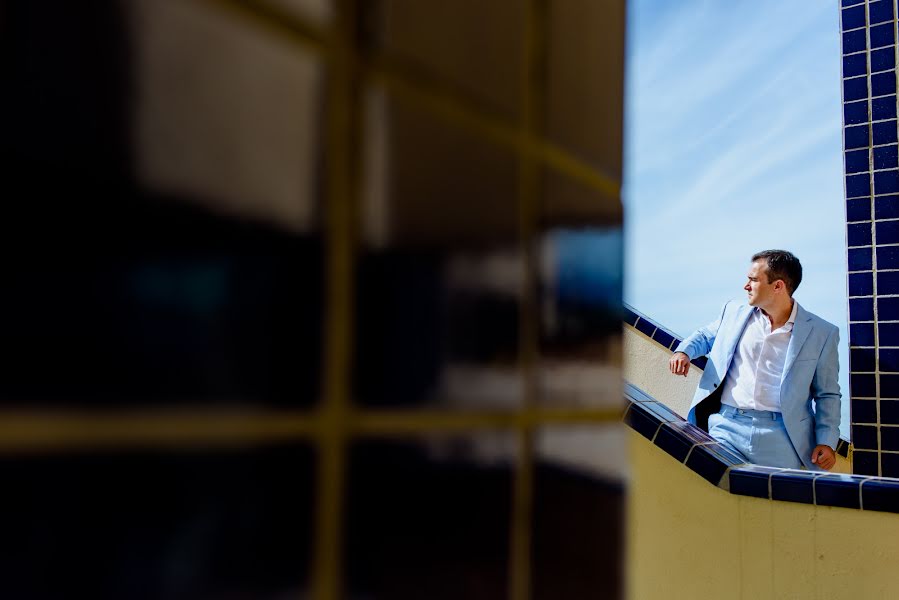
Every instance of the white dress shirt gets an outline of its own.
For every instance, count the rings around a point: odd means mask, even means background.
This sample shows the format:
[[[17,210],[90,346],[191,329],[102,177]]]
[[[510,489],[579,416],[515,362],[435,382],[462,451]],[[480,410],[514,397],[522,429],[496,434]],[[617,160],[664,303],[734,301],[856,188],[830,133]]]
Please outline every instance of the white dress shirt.
[[[736,349],[733,360],[724,382],[721,399],[722,404],[745,409],[781,412],[780,389],[787,351],[797,313],[798,304],[794,299],[792,311],[788,320],[782,327],[772,331],[769,319],[760,308],[755,308],[747,323]]]

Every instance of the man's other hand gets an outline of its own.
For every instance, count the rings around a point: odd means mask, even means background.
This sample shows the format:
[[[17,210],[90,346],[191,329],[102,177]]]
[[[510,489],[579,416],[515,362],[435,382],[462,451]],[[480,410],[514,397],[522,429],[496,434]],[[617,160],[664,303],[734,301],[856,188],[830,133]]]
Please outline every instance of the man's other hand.
[[[827,445],[819,445],[814,448],[811,457],[811,461],[823,469],[828,470],[832,469],[836,462],[835,453],[833,449]]]
[[[672,374],[686,376],[689,370],[690,364],[690,359],[688,355],[682,352],[675,352],[669,360],[669,367]]]

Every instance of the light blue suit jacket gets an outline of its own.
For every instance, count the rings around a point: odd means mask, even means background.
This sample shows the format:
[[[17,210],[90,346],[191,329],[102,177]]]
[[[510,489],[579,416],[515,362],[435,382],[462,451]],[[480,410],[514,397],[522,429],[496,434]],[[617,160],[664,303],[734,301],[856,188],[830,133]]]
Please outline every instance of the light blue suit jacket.
[[[782,376],[780,398],[784,424],[798,455],[807,468],[818,469],[811,461],[812,451],[816,445],[825,444],[835,449],[839,439],[840,407],[841,394],[838,379],[838,328],[798,306]],[[708,355],[708,361],[691,404],[688,421],[706,428],[708,415],[718,410],[722,385],[745,327],[754,308],[748,305],[729,302],[724,307],[718,319],[685,339],[675,350],[687,354],[691,359]]]

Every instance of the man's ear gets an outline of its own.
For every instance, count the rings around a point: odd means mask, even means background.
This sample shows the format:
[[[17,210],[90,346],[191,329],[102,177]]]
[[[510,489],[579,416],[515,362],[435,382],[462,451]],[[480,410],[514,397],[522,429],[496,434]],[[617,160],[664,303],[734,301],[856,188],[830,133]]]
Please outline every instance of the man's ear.
[[[774,286],[776,291],[781,291],[785,290],[786,285],[784,281],[780,279],[776,280]]]

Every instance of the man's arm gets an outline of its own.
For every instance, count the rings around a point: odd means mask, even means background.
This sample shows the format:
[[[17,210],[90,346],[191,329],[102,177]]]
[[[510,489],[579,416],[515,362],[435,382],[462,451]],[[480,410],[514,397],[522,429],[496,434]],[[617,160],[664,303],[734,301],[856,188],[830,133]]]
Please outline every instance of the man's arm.
[[[839,331],[835,326],[827,339],[817,364],[815,374],[812,381],[812,393],[815,400],[815,422],[816,442],[818,446],[825,445],[832,449],[836,449],[839,439],[839,431],[841,394],[838,379],[839,365],[838,354]],[[816,446],[815,452],[819,451]]]
[[[672,374],[687,376],[691,359],[706,355],[710,352],[715,340],[723,316],[728,304],[724,304],[720,317],[711,323],[699,329],[681,342],[677,347],[669,362],[669,368]]]

